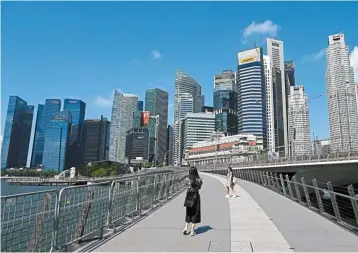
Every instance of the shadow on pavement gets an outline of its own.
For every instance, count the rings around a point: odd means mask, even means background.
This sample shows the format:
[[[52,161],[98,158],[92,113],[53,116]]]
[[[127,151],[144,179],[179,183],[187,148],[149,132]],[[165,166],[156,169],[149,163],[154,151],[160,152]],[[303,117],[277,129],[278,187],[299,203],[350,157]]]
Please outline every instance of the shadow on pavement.
[[[214,229],[210,226],[206,225],[204,226],[198,227],[195,231],[197,235],[202,234],[208,231]]]

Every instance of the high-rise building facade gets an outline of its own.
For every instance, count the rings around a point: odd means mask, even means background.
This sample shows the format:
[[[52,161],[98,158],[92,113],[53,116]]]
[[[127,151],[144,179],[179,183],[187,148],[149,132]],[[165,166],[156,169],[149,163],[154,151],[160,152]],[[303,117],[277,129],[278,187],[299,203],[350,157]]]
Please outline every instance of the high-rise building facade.
[[[308,102],[307,96],[304,91],[304,86],[300,85],[299,86],[291,87],[289,98],[288,100],[289,104],[289,128],[290,152],[292,157],[310,155],[312,152],[311,148],[310,131],[309,117]]]
[[[138,101],[138,111],[142,112],[144,109],[144,102],[142,101]]]
[[[126,140],[126,151],[125,155],[129,163],[132,159],[136,159],[137,157],[141,157],[146,160],[148,159],[149,152],[149,132],[147,127],[134,127],[127,131]]]
[[[271,75],[272,77],[272,87],[273,109],[274,132],[275,148],[275,152],[278,152],[280,156],[286,156],[285,149],[286,145],[285,143],[286,139],[285,130],[287,126],[285,122],[283,111],[286,111],[286,108],[282,102],[286,95],[283,91],[283,86],[285,85],[282,81],[282,72],[277,67],[272,67]]]
[[[74,99],[64,99],[64,111],[67,110],[71,112],[71,127],[70,148],[68,156],[68,162],[70,166],[79,167],[84,163],[84,158],[85,146],[84,137],[85,116],[86,104],[82,100]]]
[[[274,97],[274,106],[277,105],[275,112],[280,116],[280,121],[282,117],[283,125],[283,133],[284,141],[283,139],[284,149],[284,153],[286,157],[288,154],[288,140],[287,107],[288,109],[287,102],[287,98],[286,96],[288,91],[285,84],[285,76],[284,53],[284,49],[283,42],[278,40],[267,38],[267,53],[270,58],[272,66],[279,70],[280,74],[280,82],[277,79],[277,83],[280,83],[281,90],[279,93],[283,95],[277,98],[276,102]],[[279,106],[278,104],[282,104]]]
[[[133,122],[133,112],[138,111],[138,97],[134,95],[130,94],[123,94],[116,90],[114,96],[113,104],[112,109],[112,114],[110,130],[110,139],[109,156],[109,160],[124,163],[126,162],[125,156],[126,136],[127,131],[132,128]]]
[[[183,157],[182,148],[183,150],[182,141],[182,122],[188,113],[193,113],[194,109],[194,100],[192,94],[188,93],[181,93],[177,101],[177,111],[178,117],[176,121],[174,123],[174,153],[173,151],[174,157],[174,164],[177,165],[181,164],[181,161]]]
[[[72,167],[69,160],[70,145],[71,135],[71,128],[72,116],[70,110],[65,110],[54,114],[51,120],[47,124],[45,135],[45,140],[43,158],[43,170],[54,170],[58,172],[68,169]]]
[[[214,95],[213,99],[214,109],[216,121],[216,125],[215,130],[224,133],[228,135],[234,135],[238,133],[237,124],[238,119],[237,116],[237,110],[236,73],[230,70],[224,70],[222,73],[214,76]]]
[[[265,79],[266,89],[266,106],[267,128],[267,147],[271,152],[275,152],[275,136],[274,119],[274,115],[273,96],[273,92],[272,71],[272,67],[270,58],[266,55],[263,56],[264,62]]]
[[[31,163],[31,167],[36,167],[42,164],[43,162],[43,156],[45,140],[45,134],[47,125],[52,119],[54,114],[60,112],[61,108],[61,100],[59,99],[46,99],[45,101],[45,105],[38,105],[40,106],[38,107],[43,106],[43,109],[41,119],[38,118],[37,121],[40,124],[36,124],[36,127],[34,137],[34,141],[32,153]]]
[[[238,92],[238,132],[245,134],[252,134],[263,141],[264,148],[267,148],[267,139],[266,94],[266,88],[263,59],[262,48],[258,47],[238,53],[238,72],[237,76]]]
[[[6,169],[14,167],[22,167],[26,166],[28,154],[30,137],[31,133],[32,122],[34,110],[34,106],[28,105],[26,101],[16,96],[10,96],[8,106],[3,137],[1,153],[1,169]]]
[[[358,109],[358,83],[357,85],[355,85],[356,97],[357,99],[356,98],[357,102],[357,111]]]
[[[84,159],[84,163],[87,164],[90,162],[102,161],[103,160],[108,160],[110,123],[105,117],[101,116],[101,119],[89,119],[85,120],[85,144]]]
[[[188,75],[182,71],[177,70],[175,74],[175,83],[174,106],[174,153],[174,164],[179,165],[182,157],[181,148],[181,127],[182,123],[181,120],[185,117],[186,111],[190,108],[185,108],[186,105],[192,107],[192,112],[201,112],[202,108],[204,105],[204,97],[201,93],[201,87],[198,82]],[[188,101],[184,102],[184,97],[187,97]],[[189,102],[190,98],[193,104],[189,105],[191,103]]]
[[[140,111],[134,111],[133,114],[133,122],[132,127],[141,127],[142,125],[142,113],[144,112]]]
[[[148,126],[150,142],[150,155],[154,155],[155,161],[161,162],[164,161],[164,156],[167,150],[167,136],[168,114],[168,92],[157,88],[153,89],[146,90],[145,95],[145,111],[150,112],[150,115],[155,116],[159,115],[159,122],[155,122],[157,119],[151,119]],[[159,134],[156,137],[156,131]],[[155,149],[156,145],[158,145],[156,151]],[[158,128],[159,129],[155,129],[157,124]],[[158,152],[158,154],[155,153]]]
[[[326,50],[326,89],[328,104],[330,130],[331,150],[333,152],[339,152],[358,151],[358,121],[357,100],[354,83],[354,76],[353,69],[350,65],[349,49],[345,42],[344,33],[329,36],[328,41],[329,46]]]
[[[174,142],[174,138],[173,127],[170,125],[168,125],[168,136],[167,147],[166,164],[168,165],[172,165],[173,163],[173,156]]]
[[[188,154],[189,149],[196,143],[202,141],[209,139],[215,130],[215,114],[201,113],[188,113],[182,123],[182,129],[183,133],[182,137],[183,145],[183,153]],[[183,156],[184,160],[185,160],[185,155]]]

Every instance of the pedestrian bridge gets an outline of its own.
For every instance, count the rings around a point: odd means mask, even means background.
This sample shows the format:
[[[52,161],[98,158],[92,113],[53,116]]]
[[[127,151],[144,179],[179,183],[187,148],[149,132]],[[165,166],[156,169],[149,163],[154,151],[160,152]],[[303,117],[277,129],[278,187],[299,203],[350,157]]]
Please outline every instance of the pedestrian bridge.
[[[239,179],[236,186],[237,198],[226,198],[224,170],[201,172],[204,184],[201,191],[202,221],[198,226],[194,237],[183,235],[185,211],[183,207],[186,171],[139,178],[135,181],[119,181],[86,186],[66,187],[59,192],[51,191],[19,196],[2,197],[1,252],[17,251],[42,252],[50,251],[123,252],[133,251],[148,252],[180,251],[203,252],[209,251],[224,252],[292,252],[324,251],[329,252],[358,252],[358,219],[357,198],[354,194],[354,189],[350,186],[347,194],[305,184],[304,179],[299,183],[294,179],[252,171],[236,170],[234,174]]]

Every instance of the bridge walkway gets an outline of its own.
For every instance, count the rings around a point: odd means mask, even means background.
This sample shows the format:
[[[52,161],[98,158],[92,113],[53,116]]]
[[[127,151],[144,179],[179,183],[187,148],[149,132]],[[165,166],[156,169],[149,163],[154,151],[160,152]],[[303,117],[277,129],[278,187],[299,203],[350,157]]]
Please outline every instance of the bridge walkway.
[[[202,221],[197,228],[197,235],[193,237],[182,235],[184,224],[185,210],[183,206],[184,198],[184,193],[173,200],[135,225],[116,236],[96,246],[92,246],[91,250],[97,252],[126,252],[131,251],[162,252],[166,251],[197,252],[215,251],[220,252],[284,252],[325,251],[358,252],[358,238],[354,235],[310,210],[278,194],[258,185],[240,180],[236,188],[239,198],[226,199],[225,178],[215,175],[202,173],[204,184],[201,192],[202,214]]]

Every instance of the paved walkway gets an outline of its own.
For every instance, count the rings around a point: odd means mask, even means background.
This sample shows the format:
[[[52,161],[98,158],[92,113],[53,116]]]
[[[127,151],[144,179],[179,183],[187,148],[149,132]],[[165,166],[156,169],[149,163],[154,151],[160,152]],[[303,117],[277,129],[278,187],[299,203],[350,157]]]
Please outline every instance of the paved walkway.
[[[95,249],[95,252],[133,251],[160,252],[168,251],[193,252],[205,252],[209,251],[224,252],[292,252],[291,248],[298,252],[307,251],[358,251],[358,237],[348,232],[315,213],[298,204],[280,195],[260,186],[240,180],[236,189],[240,196],[235,199],[225,199],[225,177],[202,173],[204,184],[201,191],[202,213],[202,223],[198,225],[196,236],[192,237],[182,235],[184,224],[185,210],[183,206],[184,194],[182,194],[137,224]]]

